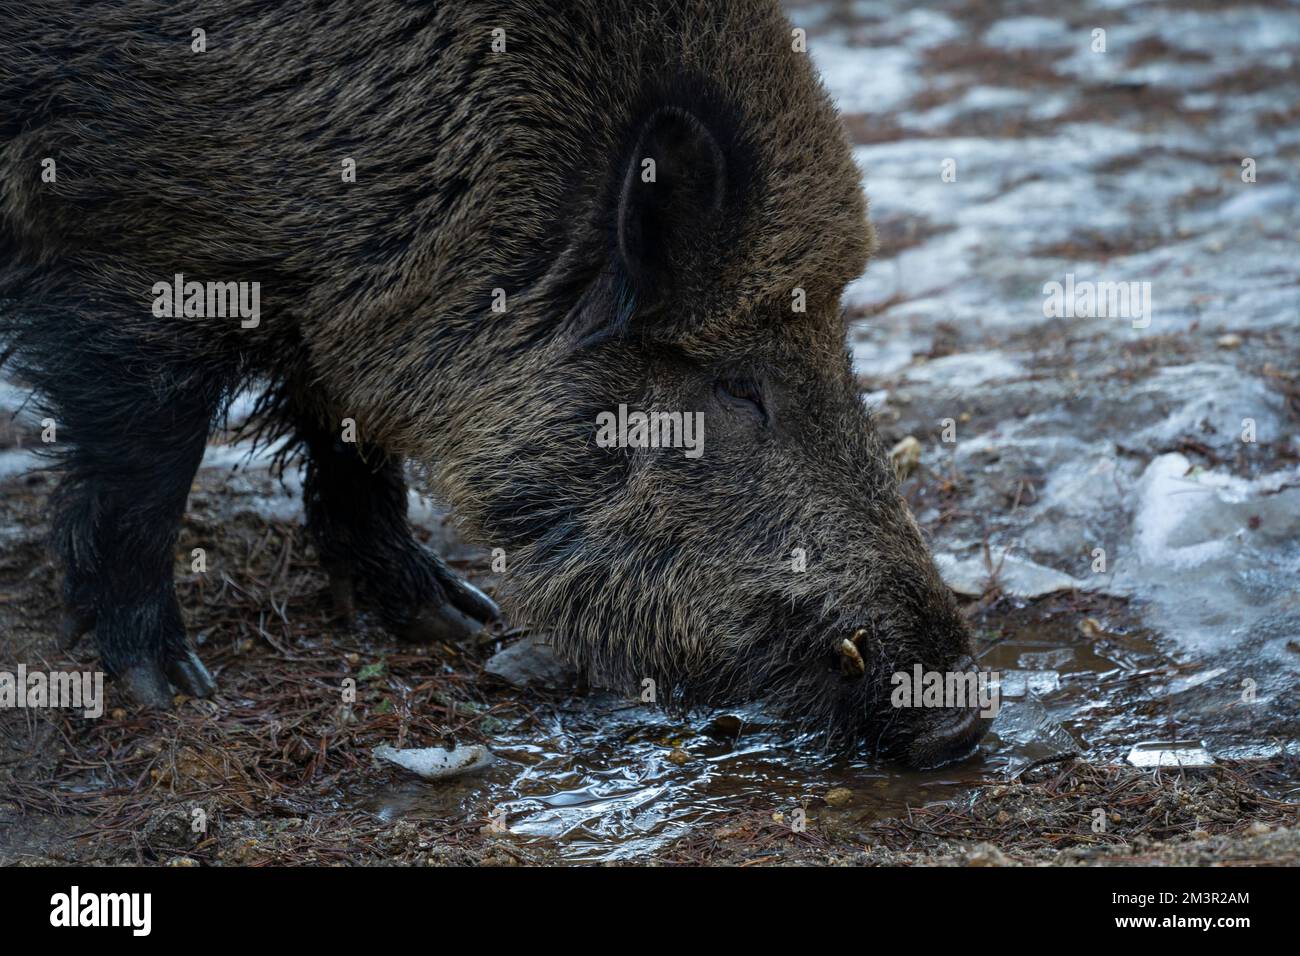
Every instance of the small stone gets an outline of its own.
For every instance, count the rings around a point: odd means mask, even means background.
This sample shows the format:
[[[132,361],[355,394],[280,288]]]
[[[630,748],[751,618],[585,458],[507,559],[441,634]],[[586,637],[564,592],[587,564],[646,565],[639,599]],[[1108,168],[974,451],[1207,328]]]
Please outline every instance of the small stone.
[[[488,749],[480,745],[463,745],[450,750],[437,747],[405,750],[398,750],[386,744],[373,748],[373,756],[404,768],[426,779],[439,779],[479,770],[491,764],[495,758]]]
[[[1247,827],[1245,831],[1247,835],[1256,836],[1268,834],[1272,832],[1272,827],[1268,824],[1262,821],[1254,821]]]
[[[1096,619],[1089,617],[1084,617],[1078,623],[1078,629],[1084,636],[1094,639],[1102,637],[1106,635],[1106,631]]]
[[[1005,810],[1000,810],[995,817],[995,822],[1000,825],[1004,825],[1011,821],[1011,815]]]
[[[675,765],[681,766],[689,762],[689,756],[685,750],[680,747],[675,747],[668,755],[666,759]]]
[[[1234,333],[1230,333],[1220,336],[1217,340],[1216,344],[1221,349],[1229,350],[1238,348],[1242,343],[1242,337]]]
[[[908,435],[898,442],[890,451],[890,458],[893,463],[898,480],[902,480],[912,473],[919,464],[922,450],[920,443],[914,436]]]
[[[522,687],[533,685],[552,688],[565,686],[572,680],[573,670],[557,656],[550,645],[533,638],[524,638],[507,647],[488,660],[485,666],[487,672],[515,686]]]
[[[1000,850],[991,844],[981,843],[973,848],[967,853],[965,862],[968,866],[977,867],[999,867],[1013,865],[1013,861]]]
[[[745,726],[741,718],[731,714],[724,714],[716,717],[704,728],[703,733],[716,738],[727,739],[734,739],[740,736]]]
[[[845,806],[851,802],[854,793],[850,789],[842,787],[838,787],[829,791],[825,797],[825,801],[829,806],[839,808]]]

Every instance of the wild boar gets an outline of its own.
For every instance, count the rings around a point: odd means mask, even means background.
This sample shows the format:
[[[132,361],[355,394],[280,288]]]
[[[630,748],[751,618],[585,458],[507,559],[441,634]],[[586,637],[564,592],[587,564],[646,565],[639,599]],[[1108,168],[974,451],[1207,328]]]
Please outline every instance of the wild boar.
[[[0,348],[56,421],[62,476],[53,527],[66,574],[67,638],[94,630],[105,669],[148,706],[213,692],[214,682],[188,643],[172,580],[178,527],[206,441],[235,394],[259,388],[263,415],[305,453],[307,518],[339,604],[367,602],[398,635],[456,635],[497,617],[497,606],[418,544],[407,523],[404,463],[414,461],[476,539],[507,555],[507,609],[556,633],[560,652],[607,686],[638,688],[648,678],[673,706],[764,698],[826,739],[929,765],[968,753],[986,725],[969,706],[909,711],[889,706],[890,673],[971,669],[971,636],[911,517],[850,366],[840,292],[865,266],[874,243],[858,172],[838,118],[799,38],[774,0],[345,0],[299,4],[118,0],[47,18],[29,3],[0,3],[0,298],[6,299]],[[598,420],[620,408],[700,421],[700,454],[638,440],[597,443]]]

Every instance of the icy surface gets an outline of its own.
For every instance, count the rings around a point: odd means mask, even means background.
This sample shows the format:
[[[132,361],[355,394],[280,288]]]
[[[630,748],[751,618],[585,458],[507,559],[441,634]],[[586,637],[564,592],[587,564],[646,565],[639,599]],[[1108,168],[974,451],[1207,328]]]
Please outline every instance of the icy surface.
[[[963,595],[985,595],[991,584],[1024,599],[1075,588],[1127,598],[1166,650],[1200,682],[1166,684],[1180,713],[1223,711],[1249,686],[1256,710],[1294,715],[1300,672],[1300,256],[1300,8],[1116,2],[1070,5],[1031,3],[999,11],[972,3],[945,7],[944,23],[960,27],[898,43],[879,100],[861,89],[866,63],[844,55],[845,43],[877,44],[910,5],[898,1],[873,5],[868,26],[828,14],[810,34],[810,50],[848,118],[882,248],[867,273],[847,290],[846,305],[864,315],[851,338],[858,372],[891,442],[911,433],[923,442],[922,470],[909,486],[947,582]],[[1043,287],[1069,277],[1079,282],[1150,282],[1149,325],[1121,316],[1048,317]],[[938,506],[919,490],[938,475],[957,480],[958,499]],[[1026,738],[1033,714],[1000,717],[1011,738]],[[1106,28],[1106,53],[1091,50],[1093,27]],[[1245,159],[1254,160],[1256,182],[1242,181]],[[955,422],[955,441],[943,441],[944,421]],[[955,182],[941,176],[947,159],[955,163]],[[921,74],[897,75],[907,57]]]
[[[1007,555],[990,562],[979,556],[959,560],[950,554],[940,552],[935,554],[935,561],[946,583],[959,594],[972,597],[982,596],[995,584],[1004,593],[1015,597],[1033,598],[1064,591],[1090,587],[1091,583],[1018,557]]]
[[[1127,759],[1131,765],[1142,768],[1159,767],[1206,767],[1214,764],[1214,759],[1200,744],[1194,741],[1159,742],[1155,741],[1137,744],[1130,752]]]

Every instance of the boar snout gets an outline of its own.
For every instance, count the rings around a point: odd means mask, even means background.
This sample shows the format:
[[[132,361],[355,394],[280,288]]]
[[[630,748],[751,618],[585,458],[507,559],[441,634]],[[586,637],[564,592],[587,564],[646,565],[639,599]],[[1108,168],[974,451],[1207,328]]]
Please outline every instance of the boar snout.
[[[979,708],[963,708],[944,715],[938,726],[912,740],[905,757],[906,764],[918,770],[928,770],[968,757],[972,754],[993,721],[988,717],[980,717]]]
[[[926,770],[969,757],[993,721],[978,703],[965,706],[931,711],[929,720],[922,723],[919,734],[906,744],[902,757],[908,765],[918,770]],[[974,660],[968,656],[955,663],[954,670],[978,674]]]
[[[965,758],[972,755],[991,723],[991,718],[981,716],[979,707],[966,707],[942,711],[937,714],[932,726],[921,733],[908,744],[902,758],[910,767],[920,770],[933,769]]]
[[[915,711],[917,719],[905,722],[906,730],[898,734],[890,749],[895,757],[911,768],[919,770],[934,769],[963,759],[972,755],[992,723],[988,700],[982,700],[976,695],[968,695],[956,701],[944,701],[952,706],[924,707]],[[970,655],[963,655],[943,673],[964,676],[970,683],[965,686],[974,687],[981,674]]]

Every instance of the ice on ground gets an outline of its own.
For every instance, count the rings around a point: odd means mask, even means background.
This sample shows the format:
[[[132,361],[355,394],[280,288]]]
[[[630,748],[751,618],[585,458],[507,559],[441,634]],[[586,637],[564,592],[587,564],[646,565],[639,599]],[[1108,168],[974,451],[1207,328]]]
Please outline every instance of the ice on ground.
[[[30,391],[11,382],[0,376],[0,418],[13,420],[17,422],[30,424],[38,420],[38,411]]]
[[[1054,719],[1040,700],[1031,694],[1021,699],[1002,702],[989,731],[1005,742],[1016,745],[1020,763],[1080,750],[1079,742]]]
[[[1256,189],[1242,191],[1228,199],[1217,208],[1216,215],[1223,220],[1240,219],[1250,220],[1269,215],[1273,212],[1291,209],[1295,196],[1293,190],[1281,185],[1272,186],[1262,185]]]
[[[1001,672],[997,684],[998,693],[1001,698],[1013,699],[1045,696],[1060,689],[1060,674],[1054,670],[1007,670]]]
[[[1201,362],[1161,368],[1145,381],[1132,386],[1130,397],[1135,406],[1145,411],[1149,408],[1153,419],[1160,409],[1169,409],[1169,414],[1138,431],[1125,447],[1157,450],[1170,447],[1185,437],[1192,437],[1226,455],[1243,447],[1243,439],[1250,431],[1256,441],[1271,441],[1290,436],[1296,426],[1285,423],[1284,401],[1275,388],[1226,364]]]
[[[997,21],[985,31],[982,40],[986,46],[1014,49],[1040,50],[1051,47],[1064,48],[1079,43],[1088,43],[1089,32],[1070,28],[1061,20],[1039,16],[1020,16]]]
[[[909,125],[922,130],[939,130],[956,123],[968,115],[1012,108],[1020,109],[1037,116],[1041,100],[1030,92],[1004,87],[981,86],[972,86],[953,101],[912,116]]]
[[[1300,93],[1300,8],[1084,1],[1067,16],[1035,3],[995,17],[965,7],[951,14],[991,52],[977,76],[965,62],[950,71],[919,47],[910,47],[939,103],[875,109],[876,128],[899,132],[855,147],[874,218],[892,224],[919,221],[924,230],[887,229],[907,242],[882,245],[877,261],[845,292],[845,305],[864,314],[853,351],[863,383],[887,402],[880,417],[892,442],[909,433],[922,440],[924,469],[910,487],[957,474],[965,482],[956,498],[918,508],[946,580],[963,594],[980,595],[989,582],[985,553],[1008,555],[999,584],[1021,596],[1069,587],[1122,595],[1184,671],[1166,683],[1179,715],[1248,712],[1233,701],[1250,685],[1258,712],[1295,716],[1300,673],[1300,288],[1295,265],[1300,229],[1300,126],[1292,121]],[[1150,325],[1135,329],[1129,315],[1052,319],[1043,314],[1044,285],[1070,274],[1079,282],[1150,282]],[[888,1],[877,6],[863,41],[874,44],[907,5]],[[853,87],[862,75],[826,61],[830,88]],[[933,439],[945,418],[959,420],[956,445],[937,445]],[[1020,71],[1018,58],[1033,52],[1051,73],[1038,78]],[[1107,53],[1091,51],[1093,25],[1107,30]],[[895,104],[909,81],[890,79],[885,102]],[[956,181],[941,176],[944,159],[956,160]]]
[[[208,444],[200,469],[225,473],[223,480],[231,494],[235,510],[254,513],[268,520],[287,521],[302,521],[304,517],[302,502],[302,476],[299,467],[289,467],[281,474],[272,474],[272,463],[277,453],[282,450],[283,441],[257,446],[250,439],[237,442]]]
[[[828,89],[839,110],[845,114],[864,113],[874,114],[900,108],[922,88],[922,80],[915,57],[910,51],[896,47],[861,48],[849,46],[835,40],[812,37],[809,42],[809,51],[822,74]]]
[[[945,356],[908,369],[905,380],[909,383],[920,383],[952,389],[974,388],[987,382],[1017,378],[1024,374],[1024,367],[1012,358],[1000,352],[974,352]]]
[[[1194,466],[1184,454],[1172,453],[1154,458],[1138,482],[1132,554],[1117,564],[1113,588],[1147,599],[1154,621],[1182,644],[1200,655],[1251,652],[1262,687],[1284,685],[1293,693],[1299,656],[1285,647],[1300,636],[1300,466],[1252,480]],[[1273,664],[1282,664],[1284,671],[1278,674]]]
[[[6,478],[30,472],[44,467],[49,463],[30,450],[20,449],[11,449],[0,452],[0,478]]]
[[[1171,45],[1187,50],[1200,52],[1215,57],[1226,57],[1233,62],[1256,61],[1276,52],[1292,58],[1300,47],[1300,9],[1269,9],[1261,6],[1243,5],[1226,5],[1220,10],[1161,11],[1160,33]]]
[[[883,341],[875,341],[867,334],[859,334],[852,345],[854,364],[859,374],[873,378],[891,375],[907,367],[914,358],[914,344],[910,338],[894,338]]]
[[[1128,754],[1127,761],[1133,766],[1141,768],[1171,768],[1208,767],[1215,763],[1214,759],[1199,741],[1172,741],[1168,742],[1150,741],[1135,745]]]
[[[1032,670],[1043,670],[1060,668],[1074,659],[1074,649],[1067,647],[1044,651],[1028,652],[1019,655],[1018,660],[1019,666]]]
[[[933,556],[944,582],[958,594],[975,597],[981,596],[995,583],[1004,594],[1016,597],[1034,598],[1063,591],[1092,588],[1093,583],[1013,555],[993,556],[991,571],[983,554],[960,559],[952,554],[939,552]]]

